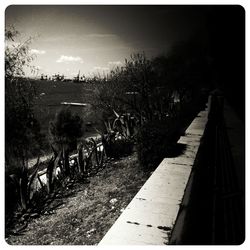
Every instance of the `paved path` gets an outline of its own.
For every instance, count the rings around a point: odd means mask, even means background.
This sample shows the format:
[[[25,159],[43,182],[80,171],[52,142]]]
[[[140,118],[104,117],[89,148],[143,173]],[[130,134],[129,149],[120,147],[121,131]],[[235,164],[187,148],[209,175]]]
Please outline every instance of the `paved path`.
[[[98,245],[161,245],[168,244],[170,235],[176,220],[193,165],[199,146],[201,137],[202,137],[207,120],[207,110],[200,112],[186,131],[186,135],[181,137],[178,142],[186,145],[186,148],[180,156],[173,158],[165,158],[129,204],[124,211]]]

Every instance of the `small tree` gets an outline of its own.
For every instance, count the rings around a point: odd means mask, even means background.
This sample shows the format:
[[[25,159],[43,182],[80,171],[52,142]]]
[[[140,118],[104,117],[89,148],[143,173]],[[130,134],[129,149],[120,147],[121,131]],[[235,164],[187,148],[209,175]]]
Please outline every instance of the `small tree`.
[[[103,83],[97,90],[97,99],[99,102],[99,106],[105,110],[113,113],[113,110],[115,110],[119,113],[123,113],[130,112],[136,115],[139,121],[152,119],[154,110],[156,105],[154,104],[158,101],[157,94],[157,81],[155,78],[156,75],[153,69],[151,60],[147,59],[144,53],[138,53],[136,54],[132,54],[129,59],[126,59],[123,67],[118,67],[111,71],[111,72]]]
[[[16,167],[20,167],[20,165],[27,165],[27,161],[30,156],[35,153],[38,149],[41,137],[40,136],[40,126],[34,116],[33,107],[33,99],[35,95],[35,89],[31,82],[25,78],[24,67],[31,67],[30,64],[33,58],[29,50],[29,46],[31,42],[31,37],[21,44],[16,42],[19,32],[12,27],[5,30],[5,40],[6,44],[5,49],[5,143],[5,152],[6,166]]]
[[[68,176],[69,172],[69,154],[75,147],[76,149],[77,139],[83,136],[83,121],[78,115],[72,114],[72,113],[69,109],[66,109],[62,110],[56,115],[55,120],[50,123],[50,127],[49,128],[52,139],[52,142],[56,145],[59,150],[62,150],[63,163],[65,172]]]

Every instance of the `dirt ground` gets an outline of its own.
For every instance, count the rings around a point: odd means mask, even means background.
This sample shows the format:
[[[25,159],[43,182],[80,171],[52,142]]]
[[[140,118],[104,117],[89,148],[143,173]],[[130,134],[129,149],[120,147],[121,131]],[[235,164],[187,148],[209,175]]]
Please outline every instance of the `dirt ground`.
[[[56,199],[57,207],[46,215],[41,215],[40,217],[32,219],[25,230],[21,235],[12,235],[5,239],[7,243],[13,245],[97,245],[122,212],[126,207],[148,178],[150,174],[144,172],[139,166],[134,153],[133,155],[108,163],[105,169],[95,176],[90,178],[90,183],[76,183],[68,190],[62,191],[70,193],[66,197],[60,198],[60,196]]]

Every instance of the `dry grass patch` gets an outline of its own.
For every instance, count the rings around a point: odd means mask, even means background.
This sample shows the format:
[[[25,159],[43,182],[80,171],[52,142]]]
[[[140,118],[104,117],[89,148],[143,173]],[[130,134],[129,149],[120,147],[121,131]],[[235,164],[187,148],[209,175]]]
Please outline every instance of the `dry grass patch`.
[[[142,171],[139,166],[135,154],[116,161],[112,161],[108,163],[105,169],[96,176],[91,178],[89,183],[74,183],[72,187],[68,190],[62,192],[69,194],[63,198],[59,196],[54,202],[60,205],[47,215],[43,215],[38,218],[32,219],[22,235],[11,235],[6,240],[9,244],[16,245],[96,245],[103,237],[145,182],[150,175]]]

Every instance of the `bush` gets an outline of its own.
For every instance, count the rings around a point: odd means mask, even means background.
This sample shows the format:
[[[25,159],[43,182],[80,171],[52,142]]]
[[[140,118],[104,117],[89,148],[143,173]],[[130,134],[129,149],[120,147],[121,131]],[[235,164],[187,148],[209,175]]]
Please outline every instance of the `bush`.
[[[166,121],[151,121],[143,125],[139,130],[137,141],[137,153],[139,162],[141,167],[146,171],[152,171],[157,167],[164,157],[171,153],[173,148],[177,141],[181,133],[181,127],[177,120],[173,121],[174,120],[170,119]]]
[[[20,34],[14,27],[8,27],[5,31],[5,39],[6,43],[5,52],[5,129],[5,158],[6,166],[12,168],[15,166],[22,167],[23,165],[27,165],[28,158],[32,156],[40,153],[40,139],[41,135],[40,130],[40,126],[34,115],[33,107],[34,109],[33,101],[36,94],[35,86],[27,79],[25,79],[24,69],[32,68],[30,64],[33,58],[30,52],[30,47],[31,40],[30,38],[24,42],[16,43]]]
[[[62,109],[56,116],[54,121],[50,122],[50,128],[49,126],[52,141],[55,145],[59,146],[60,149],[65,148],[69,151],[71,151],[76,148],[76,142],[78,138],[82,137],[84,132],[83,125],[83,120],[77,115],[73,113],[68,109]]]
[[[113,158],[117,158],[131,154],[133,150],[133,142],[131,139],[127,138],[120,137],[118,136],[114,133],[109,133],[105,135],[104,135],[102,139],[102,140],[105,150],[107,157]]]
[[[77,139],[79,139],[82,135],[83,137],[83,121],[78,115],[74,114],[68,109],[62,109],[56,116],[54,121],[50,123],[50,134],[52,138],[52,141],[56,147],[56,151],[61,151],[63,164],[63,170],[66,176],[69,176],[70,174],[69,157],[69,153],[77,149]]]

